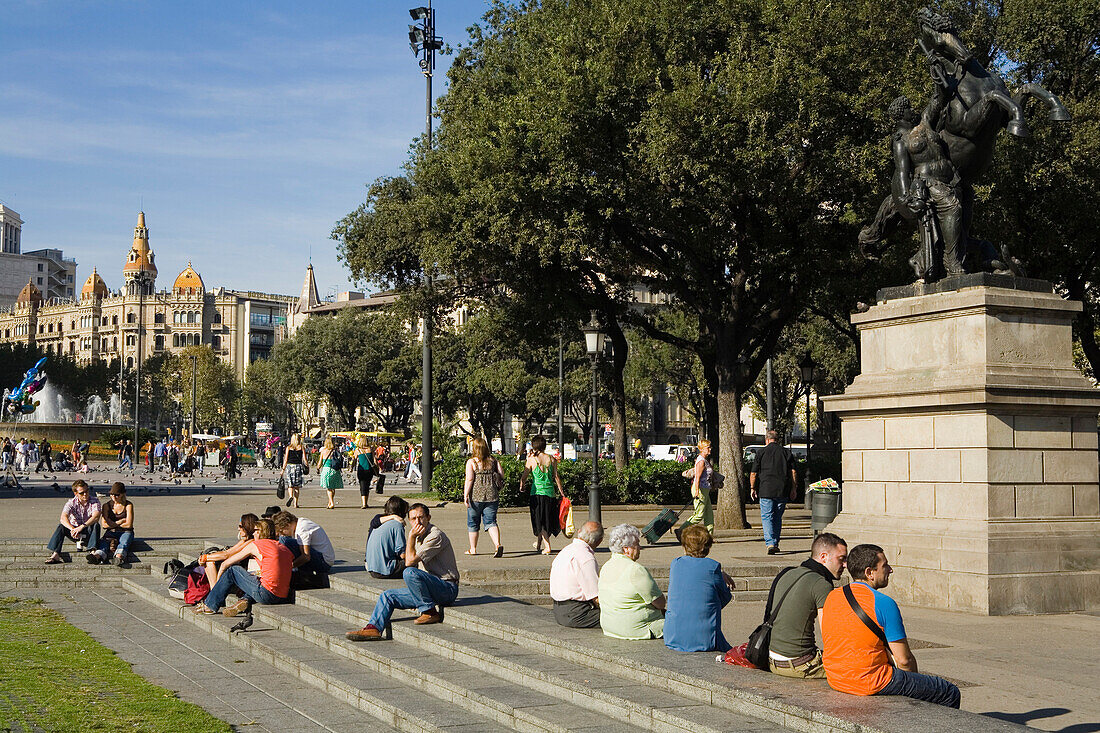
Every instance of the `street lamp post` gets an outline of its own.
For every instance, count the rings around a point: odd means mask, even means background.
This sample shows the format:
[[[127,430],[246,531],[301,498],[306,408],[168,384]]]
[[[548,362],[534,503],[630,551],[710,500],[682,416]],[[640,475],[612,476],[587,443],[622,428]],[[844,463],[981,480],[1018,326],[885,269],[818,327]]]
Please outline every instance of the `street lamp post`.
[[[563,333],[559,331],[558,368],[558,405],[557,428],[557,438],[560,457],[564,458],[564,354]]]
[[[428,6],[409,9],[410,16],[420,24],[409,26],[410,46],[415,56],[420,58],[419,65],[426,79],[426,99],[425,104],[426,126],[426,151],[430,151],[432,146],[432,80],[435,63],[434,52],[442,48],[443,39],[435,35],[434,11],[429,0]],[[423,318],[422,363],[422,458],[421,463],[422,491],[430,492],[433,463],[432,345],[432,316],[430,305]],[[425,266],[425,280],[430,287],[430,276]]]
[[[806,484],[809,485],[811,458],[811,450],[812,434],[810,422],[811,418],[810,409],[810,394],[815,378],[816,364],[808,350],[799,365],[801,379],[806,388],[806,432],[807,448],[806,471]]]
[[[191,354],[190,357],[192,361],[192,380],[190,422],[190,435],[196,434],[196,405],[197,383],[197,354]]]
[[[151,280],[147,271],[141,270],[135,274],[135,281],[138,287],[139,301],[136,341],[134,400],[134,441],[135,451],[138,450],[139,442],[140,385],[142,352],[144,296],[147,285]]]
[[[592,361],[592,409],[590,446],[592,454],[592,471],[589,495],[589,521],[601,522],[601,507],[599,489],[599,473],[597,443],[598,416],[597,373],[598,359],[604,348],[605,335],[602,331],[593,310],[591,320],[583,329],[586,341],[586,350]]]

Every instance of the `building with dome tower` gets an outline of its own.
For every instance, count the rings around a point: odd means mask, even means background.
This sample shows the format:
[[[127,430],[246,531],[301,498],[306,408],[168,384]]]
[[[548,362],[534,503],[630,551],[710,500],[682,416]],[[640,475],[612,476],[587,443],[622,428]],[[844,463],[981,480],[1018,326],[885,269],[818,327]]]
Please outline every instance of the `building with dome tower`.
[[[121,288],[113,292],[95,267],[76,296],[60,297],[39,287],[30,277],[12,305],[0,310],[0,343],[22,343],[37,346],[47,353],[66,354],[84,363],[122,358],[128,368],[134,367],[140,346],[142,362],[156,354],[178,351],[193,345],[208,346],[242,378],[249,363],[267,357],[272,347],[285,337],[287,318],[299,298],[219,287],[211,291],[191,262],[177,275],[170,289],[157,290],[158,272],[143,211],[139,213],[132,244],[123,265]]]

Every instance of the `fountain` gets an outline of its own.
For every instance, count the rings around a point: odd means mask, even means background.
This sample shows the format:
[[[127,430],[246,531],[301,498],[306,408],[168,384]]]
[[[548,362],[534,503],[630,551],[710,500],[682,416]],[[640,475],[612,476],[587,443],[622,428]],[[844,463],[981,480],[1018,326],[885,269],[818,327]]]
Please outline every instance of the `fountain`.
[[[18,423],[28,436],[45,436],[56,442],[70,442],[75,439],[86,440],[95,440],[107,429],[123,427],[121,403],[117,393],[112,393],[107,401],[97,395],[93,395],[81,410],[70,408],[64,396],[51,382],[47,382],[35,396],[40,403],[33,413],[19,416],[14,422]]]

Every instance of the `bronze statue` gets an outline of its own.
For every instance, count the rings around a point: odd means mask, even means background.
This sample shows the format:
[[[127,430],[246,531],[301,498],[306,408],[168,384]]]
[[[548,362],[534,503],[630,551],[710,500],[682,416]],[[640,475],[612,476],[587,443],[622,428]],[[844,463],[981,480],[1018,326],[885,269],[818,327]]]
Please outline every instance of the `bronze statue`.
[[[889,111],[897,126],[891,143],[895,167],[891,194],[881,203],[875,220],[860,231],[859,242],[864,255],[876,257],[887,247],[885,240],[903,220],[917,224],[922,244],[910,261],[919,281],[933,282],[945,276],[982,271],[1023,276],[1022,265],[1002,245],[999,251],[990,242],[970,237],[969,228],[973,217],[974,185],[992,162],[997,135],[1003,129],[1019,137],[1028,137],[1023,107],[1026,96],[1033,96],[1048,105],[1052,121],[1069,121],[1070,114],[1055,96],[1038,84],[1025,84],[1011,97],[1002,78],[977,62],[959,37],[951,20],[927,7],[918,13],[918,44],[930,62],[930,74],[935,84],[933,97],[919,119],[905,97],[894,100]]]

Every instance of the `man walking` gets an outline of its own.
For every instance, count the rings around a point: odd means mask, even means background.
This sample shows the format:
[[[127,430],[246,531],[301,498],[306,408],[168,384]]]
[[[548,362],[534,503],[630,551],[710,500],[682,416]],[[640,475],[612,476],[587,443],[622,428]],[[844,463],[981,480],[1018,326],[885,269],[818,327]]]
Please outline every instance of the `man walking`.
[[[353,641],[368,641],[381,639],[395,608],[409,609],[416,608],[422,613],[413,623],[420,624],[442,623],[444,616],[443,607],[452,604],[458,595],[459,572],[450,540],[439,528],[430,523],[430,511],[424,503],[416,503],[410,507],[408,517],[410,522],[404,559],[407,566],[403,574],[406,589],[390,589],[383,592],[376,605],[368,624],[362,630],[347,632],[346,637]]]
[[[793,501],[797,494],[797,478],[791,453],[782,445],[777,430],[767,430],[765,448],[757,454],[750,477],[751,497],[759,500],[764,537],[768,555],[778,554],[782,520],[788,498]]]
[[[588,521],[579,530],[570,544],[559,551],[551,566],[549,585],[555,619],[559,625],[574,628],[594,628],[600,626],[600,612],[598,596],[598,569],[594,552],[603,539],[603,527],[599,522]]]
[[[828,532],[817,535],[811,546],[811,557],[796,568],[791,568],[780,573],[773,582],[771,597],[777,601],[777,607],[768,611],[776,615],[769,644],[770,670],[777,675],[796,678],[825,678],[825,672],[822,662],[822,652],[816,648],[814,622],[845,567],[848,547],[842,538]]]
[[[124,440],[119,456],[119,470],[126,468],[133,469],[133,443],[129,440]]]
[[[47,438],[43,437],[39,444],[39,460],[34,471],[36,473],[42,470],[44,464],[51,473],[54,469],[52,463],[52,446]]]
[[[917,663],[911,652],[897,602],[879,591],[887,586],[892,570],[881,547],[864,543],[853,548],[847,557],[847,567],[853,580],[851,584],[831,591],[822,610],[823,661],[829,686],[839,691],[856,695],[900,695],[955,708],[961,706],[958,686],[941,678],[918,673]]]

